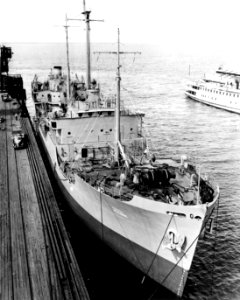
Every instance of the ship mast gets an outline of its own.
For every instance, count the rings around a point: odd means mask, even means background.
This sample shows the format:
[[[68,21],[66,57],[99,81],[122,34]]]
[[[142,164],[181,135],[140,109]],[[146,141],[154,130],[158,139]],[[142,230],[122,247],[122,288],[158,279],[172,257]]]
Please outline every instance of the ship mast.
[[[85,4],[85,0],[83,0],[83,13],[81,14],[85,15],[86,33],[86,52],[87,58],[86,75],[86,85],[87,89],[90,89],[91,77],[91,66],[90,49],[90,19],[89,19],[91,11],[87,11],[86,8]]]
[[[69,54],[69,50],[68,33],[68,27],[69,27],[67,23],[68,19],[67,18],[67,14],[66,16],[66,23],[64,27],[65,27],[66,37],[66,47],[67,63],[67,99],[69,102],[70,98],[70,69]]]
[[[91,57],[90,52],[91,54],[90,47],[90,22],[93,21],[98,21],[102,22],[105,20],[96,20],[90,19],[90,15],[91,11],[89,10],[88,12],[86,9],[85,0],[83,0],[83,10],[82,14],[85,15],[85,20],[73,18],[67,20],[78,21],[85,21],[86,27],[86,88],[89,89],[90,89],[91,83]]]
[[[90,19],[90,15],[91,11],[90,10],[86,10],[85,1],[86,0],[83,0],[83,10],[84,10],[82,14],[85,15],[86,33],[86,64],[87,62],[86,71],[86,85],[87,89],[90,89],[91,85],[91,69],[90,44],[90,22],[93,21],[98,21],[102,22],[105,20],[96,20]]]
[[[120,123],[120,113],[121,115],[120,106],[121,99],[120,94],[120,85],[121,81],[120,68],[121,68],[120,61],[120,54],[141,54],[141,52],[137,51],[132,52],[120,51],[120,31],[118,27],[117,51],[97,51],[93,52],[96,54],[100,54],[104,53],[109,54],[113,54],[117,55],[117,72],[116,76],[117,84],[117,93],[115,111],[115,144],[114,142],[115,150],[114,157],[115,161],[119,162],[119,155],[120,151],[124,159],[126,162],[126,160],[123,148],[121,144]]]
[[[120,84],[121,80],[120,71],[121,66],[120,65],[120,32],[118,27],[118,31],[117,50],[117,78],[116,76],[117,84],[117,96],[116,100],[115,117],[115,161],[118,161],[119,159],[119,145],[117,145],[121,142],[120,139]]]

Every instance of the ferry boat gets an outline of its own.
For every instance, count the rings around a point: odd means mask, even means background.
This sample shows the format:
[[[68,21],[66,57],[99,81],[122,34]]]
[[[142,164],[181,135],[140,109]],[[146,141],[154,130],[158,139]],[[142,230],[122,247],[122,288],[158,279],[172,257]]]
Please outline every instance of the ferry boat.
[[[189,98],[202,103],[222,109],[232,112],[236,113],[240,113],[240,91],[239,86],[240,78],[240,74],[230,71],[224,70],[220,67],[216,72],[216,76],[213,78],[204,78],[194,83],[188,85],[185,95]]]
[[[46,81],[40,82],[36,74],[32,82],[32,93],[36,111],[37,132],[48,157],[48,162],[52,169],[63,196],[73,210],[100,239],[142,272],[144,277],[149,277],[179,296],[183,293],[198,241],[218,203],[219,197],[219,187],[207,178],[202,176],[200,170],[184,155],[176,159],[163,159],[160,154],[151,152],[144,134],[143,125],[144,114],[127,110],[120,100],[120,47],[118,30],[118,47],[116,52],[118,60],[116,98],[104,97],[97,81],[91,78],[89,33],[90,11],[86,10],[84,2],[84,12],[87,36],[87,68],[86,81],[78,78],[70,79],[69,66],[65,77],[60,66],[54,67]]]

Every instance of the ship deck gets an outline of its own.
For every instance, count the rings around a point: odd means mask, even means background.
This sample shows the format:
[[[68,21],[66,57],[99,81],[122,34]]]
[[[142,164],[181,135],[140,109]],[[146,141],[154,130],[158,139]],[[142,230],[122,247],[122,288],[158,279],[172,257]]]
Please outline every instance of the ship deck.
[[[14,299],[90,299],[74,254],[49,180],[28,118],[20,116],[19,104],[15,101],[3,102],[0,93],[0,195],[0,299]],[[13,146],[12,137],[13,132],[21,129],[28,135],[28,148],[15,150]]]

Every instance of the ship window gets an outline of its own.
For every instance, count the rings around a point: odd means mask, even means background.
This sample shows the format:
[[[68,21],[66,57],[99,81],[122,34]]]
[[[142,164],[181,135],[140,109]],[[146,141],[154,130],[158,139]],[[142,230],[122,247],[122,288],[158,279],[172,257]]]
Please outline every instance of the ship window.
[[[68,135],[71,135],[71,132],[68,132]]]
[[[57,123],[55,122],[51,122],[52,128],[57,128]]]
[[[112,132],[112,129],[109,129],[110,132]]]
[[[82,148],[81,154],[82,152],[82,158],[87,158],[88,154],[88,149],[86,148]]]
[[[133,131],[133,128],[130,128],[130,131]]]
[[[103,132],[103,129],[101,129],[101,132]]]

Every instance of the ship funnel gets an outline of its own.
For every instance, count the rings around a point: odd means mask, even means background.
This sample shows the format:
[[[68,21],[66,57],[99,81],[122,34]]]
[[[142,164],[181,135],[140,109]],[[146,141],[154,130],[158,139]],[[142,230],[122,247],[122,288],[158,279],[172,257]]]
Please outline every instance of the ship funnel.
[[[52,72],[55,77],[61,77],[62,75],[62,67],[60,66],[54,66]]]

